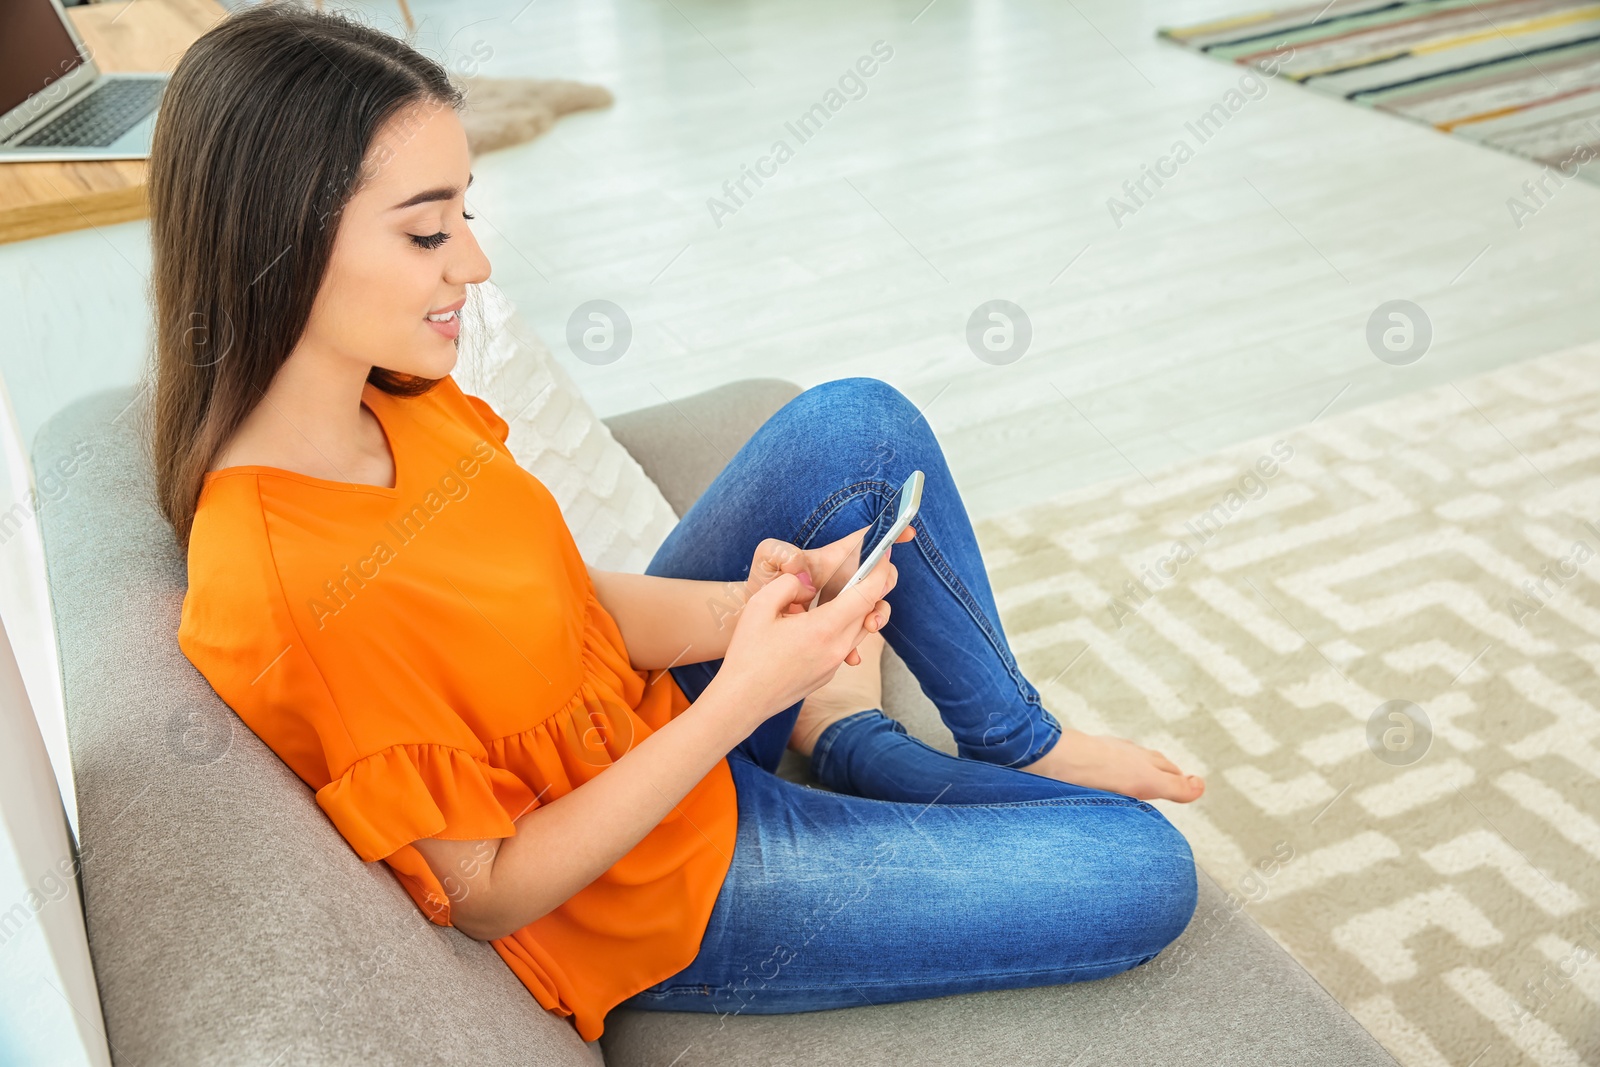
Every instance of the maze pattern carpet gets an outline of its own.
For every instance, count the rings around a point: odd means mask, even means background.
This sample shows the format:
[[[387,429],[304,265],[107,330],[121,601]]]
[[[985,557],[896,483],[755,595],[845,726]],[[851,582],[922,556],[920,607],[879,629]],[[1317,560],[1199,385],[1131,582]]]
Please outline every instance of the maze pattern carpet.
[[[1133,737],[1207,777],[1208,793],[1195,805],[1160,805],[1191,841],[1200,864],[1408,1067],[1600,1064],[1600,587],[1600,345],[1589,345],[1338,416],[1156,473],[1093,487],[977,525],[1007,635],[1048,708],[1076,728]]]

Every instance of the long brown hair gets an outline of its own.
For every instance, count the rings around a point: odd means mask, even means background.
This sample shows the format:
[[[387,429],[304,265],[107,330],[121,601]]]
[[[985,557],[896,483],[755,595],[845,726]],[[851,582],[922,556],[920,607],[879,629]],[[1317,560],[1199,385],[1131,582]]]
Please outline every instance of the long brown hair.
[[[387,33],[338,14],[313,11],[298,0],[270,0],[233,11],[194,43],[182,57],[166,88],[155,127],[148,170],[155,338],[144,387],[154,389],[145,429],[158,503],[186,551],[205,472],[261,397],[302,336],[325,274],[342,210],[367,177],[362,168],[376,132],[401,112],[463,108],[464,96],[442,66]],[[441,380],[399,374],[375,366],[367,380],[397,396],[420,396]]]

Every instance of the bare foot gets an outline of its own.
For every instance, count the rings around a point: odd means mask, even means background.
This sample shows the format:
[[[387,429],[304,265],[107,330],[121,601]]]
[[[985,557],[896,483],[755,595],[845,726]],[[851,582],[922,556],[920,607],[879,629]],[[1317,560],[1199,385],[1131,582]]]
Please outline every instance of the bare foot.
[[[861,661],[858,665],[842,664],[832,679],[805,699],[788,743],[788,747],[809,758],[819,735],[832,723],[862,710],[881,709],[881,655],[886,642],[879,632],[868,632],[857,647]]]
[[[1161,753],[1119,738],[1102,735],[1089,735],[1077,730],[1063,728],[1062,736],[1051,750],[1038,760],[1020,769],[1072,784],[1124,794],[1141,800],[1164,799],[1185,803],[1198,799],[1204,793],[1205,781],[1198,776],[1185,774]]]

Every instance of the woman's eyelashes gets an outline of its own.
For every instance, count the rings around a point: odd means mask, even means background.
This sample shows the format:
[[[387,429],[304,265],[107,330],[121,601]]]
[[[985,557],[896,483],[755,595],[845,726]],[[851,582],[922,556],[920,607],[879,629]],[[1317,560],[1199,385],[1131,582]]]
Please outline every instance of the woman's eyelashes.
[[[427,236],[409,235],[414,244],[421,248],[429,250],[436,249],[449,239],[451,234],[441,231]],[[476,216],[464,211],[462,214],[464,219],[471,220]]]

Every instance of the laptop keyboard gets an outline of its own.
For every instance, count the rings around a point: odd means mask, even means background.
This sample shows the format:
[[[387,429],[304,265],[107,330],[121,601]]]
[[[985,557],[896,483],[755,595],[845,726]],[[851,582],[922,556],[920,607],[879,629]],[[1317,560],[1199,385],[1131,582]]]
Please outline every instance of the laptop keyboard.
[[[29,147],[77,146],[100,147],[110,145],[145,117],[158,103],[166,83],[156,79],[104,79],[86,96],[39,130],[13,144]]]

